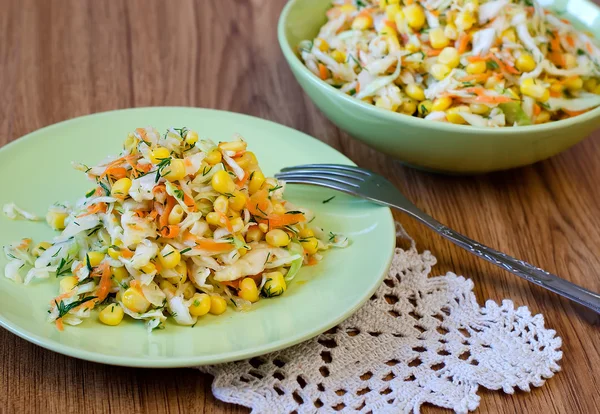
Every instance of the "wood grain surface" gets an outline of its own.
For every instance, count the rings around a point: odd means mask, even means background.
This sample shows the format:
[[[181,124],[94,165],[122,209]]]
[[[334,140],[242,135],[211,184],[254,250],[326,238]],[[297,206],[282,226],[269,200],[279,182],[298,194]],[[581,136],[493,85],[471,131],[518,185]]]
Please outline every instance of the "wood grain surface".
[[[444,223],[484,243],[521,258],[596,291],[600,291],[600,191],[600,132],[560,156],[526,168],[478,177],[452,177],[427,174],[402,167],[393,160],[357,142],[331,124],[304,95],[286,65],[276,40],[276,21],[285,0],[128,0],[0,0],[0,145],[46,125],[85,114],[135,106],[174,105],[219,108],[258,116],[301,130],[342,151],[360,165],[386,175],[420,207]],[[189,368],[165,371],[113,367],[80,361],[46,351],[0,329],[0,413],[43,412],[132,413],[243,413],[249,410],[217,401],[210,392],[211,378]],[[600,413],[600,330],[597,316],[466,253],[405,216],[396,215],[421,248],[432,251],[440,261],[433,271],[439,274],[451,271],[473,278],[478,301],[509,299],[545,316],[546,324],[563,337],[562,371],[537,390],[509,395],[481,389],[481,413]],[[441,412],[445,410],[427,407],[425,412]]]

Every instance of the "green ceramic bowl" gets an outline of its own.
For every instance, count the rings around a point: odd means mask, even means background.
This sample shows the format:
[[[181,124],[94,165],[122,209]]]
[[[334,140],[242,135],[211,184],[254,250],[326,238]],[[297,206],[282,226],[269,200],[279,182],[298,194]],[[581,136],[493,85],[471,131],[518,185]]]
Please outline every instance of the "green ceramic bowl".
[[[334,326],[349,316],[371,296],[387,273],[394,252],[395,227],[390,209],[324,188],[290,185],[286,190],[286,198],[295,204],[309,208],[316,213],[315,224],[334,232],[346,234],[352,242],[347,248],[329,250],[320,264],[302,268],[283,296],[260,301],[248,312],[235,312],[231,307],[221,316],[205,315],[193,327],[179,326],[167,320],[167,328],[148,334],[143,324],[127,318],[117,327],[99,324],[96,315],[77,326],[66,326],[62,333],[46,321],[48,305],[58,291],[58,280],[54,278],[33,282],[27,286],[17,284],[4,277],[5,255],[0,251],[0,326],[38,345],[70,356],[108,364],[145,367],[177,367],[210,364],[246,358],[280,349],[308,339]],[[139,126],[153,125],[162,131],[171,126],[187,126],[198,131],[202,136],[225,141],[237,132],[243,136],[257,156],[265,173],[271,176],[284,167],[312,162],[351,164],[350,160],[322,142],[289,128],[257,118],[228,112],[196,108],[162,108],[158,107],[113,111],[73,119],[38,130],[0,149],[0,206],[12,202],[41,216],[53,202],[74,201],[87,191],[92,184],[83,174],[73,170],[70,164],[74,160],[94,165],[110,154],[118,153],[128,132]],[[27,236],[35,241],[50,240],[55,234],[43,223],[9,220],[0,212],[0,247]],[[35,172],[27,175],[24,165],[36,167]],[[329,203],[321,202],[335,195]]]
[[[285,7],[279,19],[278,37],[283,53],[300,85],[318,107],[335,124],[359,140],[408,164],[419,168],[441,172],[464,173],[481,173],[523,166],[548,158],[565,150],[583,139],[600,126],[600,107],[570,119],[540,125],[491,129],[427,121],[419,118],[383,110],[346,95],[322,81],[305,67],[296,53],[298,43],[302,40],[314,38],[326,20],[325,13],[332,3],[328,0],[291,0]],[[557,12],[600,38],[600,8],[586,0],[546,0],[541,2],[546,7]]]

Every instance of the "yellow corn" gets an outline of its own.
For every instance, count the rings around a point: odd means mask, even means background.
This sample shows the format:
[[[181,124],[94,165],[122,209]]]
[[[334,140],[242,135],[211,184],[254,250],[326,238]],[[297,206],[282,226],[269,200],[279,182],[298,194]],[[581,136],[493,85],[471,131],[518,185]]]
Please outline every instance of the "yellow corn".
[[[282,215],[286,213],[286,211],[283,205],[279,203],[275,202],[273,202],[273,213],[278,215]]]
[[[184,161],[180,159],[172,159],[169,165],[164,168],[162,173],[164,178],[171,182],[176,181],[183,179],[186,175],[185,166]]]
[[[474,62],[467,64],[466,69],[467,73],[472,74],[481,74],[485,72],[486,72],[487,68],[485,61],[476,61],[478,62]]]
[[[240,217],[237,217],[230,219],[230,223],[234,232],[238,232],[242,230],[244,227],[244,222],[242,218]]]
[[[462,32],[471,29],[471,28],[475,22],[476,21],[472,13],[468,11],[463,11],[458,14],[455,19],[454,23],[458,29],[458,30]]]
[[[579,90],[583,88],[583,80],[578,76],[574,76],[568,78],[563,81],[564,86],[571,91],[575,91]]]
[[[104,259],[105,258],[105,254],[100,252],[94,251],[87,253],[87,259],[89,262],[90,266],[95,267],[99,265]]]
[[[115,326],[120,324],[124,316],[124,312],[122,308],[117,304],[113,303],[105,307],[99,314],[99,320],[103,323],[110,326]]]
[[[246,241],[249,242],[256,242],[261,241],[264,235],[264,234],[260,229],[258,226],[251,226],[246,233]]]
[[[558,93],[562,93],[564,89],[564,85],[562,83],[558,82],[555,82],[550,85],[550,91],[553,92]]]
[[[229,203],[227,197],[222,195],[218,197],[217,198],[214,202],[213,209],[214,207],[215,212],[223,214],[227,213]]]
[[[223,314],[226,311],[227,307],[227,302],[222,297],[218,296],[211,296],[210,299],[211,299],[211,303],[209,312],[212,314],[217,315]]]
[[[465,124],[467,123],[464,119],[458,112],[470,112],[470,110],[468,106],[459,106],[451,108],[446,111],[446,116],[447,120],[451,123],[458,124]]]
[[[577,60],[575,56],[573,54],[569,53],[565,53],[563,56],[564,66],[567,69],[571,69],[577,66]]]
[[[230,175],[224,170],[220,170],[214,174],[211,180],[211,184],[214,190],[222,194],[231,193],[235,190],[235,184],[232,179]]]
[[[216,226],[222,226],[221,220],[219,214],[215,212],[211,212],[206,215],[206,220],[209,225]]]
[[[314,46],[318,48],[320,51],[325,52],[329,50],[329,45],[327,41],[325,39],[317,37],[314,41]]]
[[[130,132],[124,142],[124,147],[125,149],[133,152],[137,152],[137,149],[135,148],[137,144],[137,140],[134,134]]]
[[[233,196],[228,199],[229,206],[232,210],[236,211],[240,211],[244,208],[246,204],[247,198],[243,192],[237,190],[233,192]]]
[[[543,110],[537,115],[535,119],[535,123],[538,124],[545,123],[550,121],[551,115],[548,111]]]
[[[585,80],[583,84],[584,88],[589,92],[593,92],[596,88],[598,84],[598,83],[597,79],[593,78],[588,78],[590,79]]]
[[[196,131],[188,130],[185,136],[185,142],[190,145],[194,145],[198,140],[198,134]]]
[[[247,143],[245,141],[241,140],[236,140],[232,141],[224,142],[219,143],[218,147],[221,151],[225,151],[238,152],[245,151],[247,147]]]
[[[68,213],[65,212],[49,211],[46,216],[46,220],[50,227],[56,230],[63,230],[65,227],[65,220],[68,216]]]
[[[599,85],[591,92],[595,94],[600,94],[600,85]]]
[[[187,265],[185,261],[180,261],[174,269],[177,274],[177,277],[171,278],[170,279],[171,283],[176,283],[180,285],[186,282],[187,280]]]
[[[486,114],[491,110],[488,106],[484,104],[479,104],[473,103],[469,105],[470,111],[471,112],[475,114],[482,115]]]
[[[301,229],[298,234],[299,238],[305,238],[314,237],[314,231],[308,228],[303,228],[305,229]]]
[[[412,99],[408,99],[403,101],[400,109],[402,113],[410,115],[414,114],[414,113],[417,109],[417,103],[416,101]]]
[[[180,205],[175,205],[169,214],[168,219],[168,224],[170,225],[174,225],[179,224],[182,220],[184,214],[184,210],[183,209]]]
[[[452,23],[448,23],[444,29],[444,35],[448,38],[452,40],[456,40],[458,37],[458,32],[456,26]]]
[[[447,77],[451,70],[451,68],[444,64],[440,63],[437,63],[432,65],[429,71],[429,72],[435,79],[440,81]]]
[[[116,181],[113,185],[111,189],[111,195],[116,198],[120,199],[124,199],[126,198],[131,187],[132,183],[131,179],[125,177]]]
[[[405,92],[409,97],[418,101],[422,101],[425,100],[425,95],[423,89],[419,85],[412,83],[414,84],[408,84],[405,88]]]
[[[510,28],[511,29],[506,29],[504,32],[503,31],[501,36],[506,39],[513,43],[515,43],[517,39],[516,38],[516,34],[514,29]]]
[[[158,258],[161,263],[163,268],[168,269],[173,269],[179,264],[181,260],[181,256],[179,251],[172,246],[167,244],[163,250],[159,253]]]
[[[129,274],[126,268],[124,266],[122,267],[111,267],[112,276],[113,276],[116,281],[120,282],[129,277]]]
[[[440,64],[444,64],[450,69],[454,68],[458,66],[460,57],[457,49],[453,47],[445,47],[442,51],[438,56],[437,60]]]
[[[310,237],[301,239],[300,243],[302,246],[305,252],[311,255],[317,253],[318,249],[318,240],[313,236],[314,237]]]
[[[440,27],[434,28],[429,31],[429,38],[431,46],[436,49],[440,49],[448,46],[449,42],[449,38],[445,35],[444,30]]]
[[[537,100],[543,102],[547,101],[549,97],[549,90],[543,86],[537,81],[531,78],[527,78],[522,81],[520,87],[520,92],[525,95],[532,97]]]
[[[76,285],[79,281],[77,277],[73,276],[67,276],[69,277],[65,277],[60,281],[59,286],[60,293],[63,294],[72,290]]]
[[[156,267],[154,263],[150,262],[149,263],[145,265],[140,268],[141,271],[146,274],[150,274],[156,271]]]
[[[278,296],[282,294],[287,290],[287,286],[284,277],[282,273],[278,271],[273,272],[265,273],[266,281],[262,291],[264,296],[269,297]]]
[[[433,109],[433,102],[430,100],[425,100],[421,102],[420,102],[417,109],[418,109],[418,113],[419,115],[424,117],[428,115]]]
[[[336,49],[331,54],[331,55],[335,61],[339,63],[343,63],[346,61],[346,57],[345,53],[341,51]]]
[[[433,102],[432,107],[432,111],[444,111],[449,108],[452,104],[452,98],[448,97],[443,97],[439,98],[436,98]]]
[[[36,245],[32,251],[33,255],[37,257],[41,256],[44,252],[45,251],[52,246],[52,244],[48,242],[40,242],[40,243]]]
[[[260,190],[265,181],[265,177],[263,173],[259,170],[257,170],[252,173],[252,176],[248,185],[248,190],[250,194],[253,194]]]
[[[268,225],[264,223],[260,223],[258,226],[258,227],[263,233],[267,233],[268,229]]]
[[[259,293],[255,281],[251,278],[244,278],[239,285],[239,289],[238,296],[253,303],[258,301],[259,297]]]
[[[401,10],[399,4],[395,3],[397,4],[390,4],[385,7],[386,16],[387,20],[394,22],[396,16]]]
[[[424,26],[425,22],[425,15],[423,10],[421,6],[417,4],[413,4],[404,7],[403,11],[407,22],[410,27],[416,30],[420,30]]]
[[[516,68],[522,72],[529,72],[534,70],[536,66],[536,64],[534,58],[528,53],[521,53],[521,55],[517,58],[516,63]]]
[[[189,308],[190,314],[193,316],[202,316],[208,313],[211,307],[211,300],[210,296],[204,293],[197,293],[191,297],[193,301]]]
[[[222,158],[222,155],[220,151],[215,149],[215,150],[210,151],[205,158],[204,161],[210,165],[215,165],[221,162]]]
[[[350,4],[345,4],[340,7],[340,11],[343,13],[351,13],[355,11],[356,11],[356,7],[354,5]]]
[[[280,229],[273,229],[267,233],[265,238],[267,243],[272,246],[277,247],[283,247],[289,244],[291,240],[288,234],[284,231]]]
[[[366,30],[372,27],[373,23],[373,19],[369,14],[364,15],[360,14],[362,15],[357,16],[352,23],[352,29],[357,30]]]
[[[124,305],[129,309],[134,312],[141,313],[146,312],[150,305],[150,303],[145,297],[142,292],[135,288],[130,287],[123,293],[122,297],[122,301]]]
[[[150,161],[154,164],[159,164],[161,161],[170,157],[170,153],[168,149],[163,147],[157,147],[156,149],[152,150],[149,154]]]

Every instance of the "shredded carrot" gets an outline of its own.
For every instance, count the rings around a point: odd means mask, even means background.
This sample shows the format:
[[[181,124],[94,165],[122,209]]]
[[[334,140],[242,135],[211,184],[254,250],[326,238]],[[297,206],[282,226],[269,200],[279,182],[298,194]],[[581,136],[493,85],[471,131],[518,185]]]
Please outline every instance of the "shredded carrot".
[[[60,319],[56,319],[55,323],[56,327],[59,331],[64,331],[64,325],[62,319],[63,318],[58,318]]]
[[[143,164],[137,163],[135,169],[139,170],[146,173],[150,171],[152,167],[152,165],[150,164]]]
[[[174,197],[170,196],[167,199],[167,204],[162,215],[160,217],[159,221],[159,225],[161,229],[167,226],[168,224],[168,218],[173,208],[177,203],[176,199]]]
[[[71,297],[75,292],[75,290],[71,290],[69,291],[64,293],[54,298],[50,303],[52,307],[55,307],[57,303],[63,300],[64,299]]]
[[[541,108],[536,102],[533,107],[533,112],[535,116],[538,116],[541,112]]]
[[[562,95],[563,94],[559,91],[556,91],[550,90],[550,96],[553,97],[561,97]]]
[[[235,245],[228,243],[220,243],[213,241],[209,239],[196,239],[196,246],[193,248],[196,249],[203,250],[211,252],[217,252],[221,253],[224,252],[228,252],[234,249]]]
[[[107,207],[106,203],[102,202],[87,207],[87,213],[83,213],[77,216],[78,218],[83,217],[90,215],[99,213],[103,213],[107,211]]]
[[[127,259],[133,257],[134,253],[130,250],[126,248],[121,248],[120,252],[121,256]]]
[[[250,173],[247,171],[246,170],[244,176],[241,180],[237,180],[237,184],[236,182],[238,188],[242,188],[248,180],[250,176]]]
[[[462,33],[460,36],[458,46],[458,51],[459,55],[460,55],[466,52],[470,38],[470,36],[466,33]]]
[[[564,109],[561,110],[571,117],[577,116],[589,111],[590,110],[572,111]]]
[[[356,87],[355,86],[356,93],[359,93],[361,88],[360,82],[357,82]]]
[[[125,178],[127,176],[127,172],[126,168],[122,167],[111,167],[106,169],[104,174],[111,176],[117,179]]]
[[[565,39],[566,39],[566,40],[569,45],[569,46],[573,47],[575,46],[575,42],[572,36],[571,35],[567,35]]]
[[[97,268],[101,270],[101,279],[98,287],[96,291],[96,297],[95,301],[98,303],[102,302],[108,295],[110,291],[112,285],[111,280],[111,276],[112,274],[109,263],[106,261],[102,262]]]
[[[299,213],[297,214],[286,214],[278,215],[272,214],[267,217],[268,220],[269,230],[276,228],[279,228],[305,221],[305,216]]]
[[[468,75],[460,79],[461,82],[474,81],[479,82],[483,82],[487,80],[491,75],[491,72],[484,72],[486,73]]]
[[[163,238],[173,238],[177,237],[180,231],[180,227],[177,225],[169,225],[161,228],[159,232]]]
[[[466,58],[468,59],[467,60],[472,63],[475,62],[481,61],[485,61],[487,60],[487,56],[470,56]]]
[[[520,72],[513,66],[500,60],[493,54],[489,54],[488,57],[494,61],[500,68],[503,72],[507,72],[513,74],[520,74]]]
[[[319,71],[319,75],[322,80],[326,80],[328,76],[327,75],[327,70],[326,66],[321,63],[319,63],[318,66]]]
[[[590,42],[586,42],[586,49],[589,54],[592,54],[593,53],[593,49],[591,44]]]
[[[441,53],[442,49],[432,49],[428,50],[426,54],[427,54],[428,57],[437,56]]]
[[[310,256],[308,261],[307,266],[312,266],[317,264],[318,262],[314,256]]]
[[[152,210],[152,211],[148,216],[151,220],[155,220],[158,215],[158,211],[156,210]]]
[[[227,216],[223,213],[219,212],[220,220],[225,225],[227,229],[230,233],[233,232],[233,228],[231,222]]]

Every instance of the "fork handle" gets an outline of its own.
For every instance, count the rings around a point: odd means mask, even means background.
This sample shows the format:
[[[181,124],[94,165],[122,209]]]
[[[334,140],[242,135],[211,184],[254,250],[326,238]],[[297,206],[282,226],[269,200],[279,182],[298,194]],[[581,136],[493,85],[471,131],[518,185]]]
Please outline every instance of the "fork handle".
[[[542,269],[481,244],[453,230],[438,222],[434,219],[421,213],[414,216],[444,237],[457,245],[474,254],[526,280],[560,295],[584,306],[600,314],[600,295],[568,281]]]

